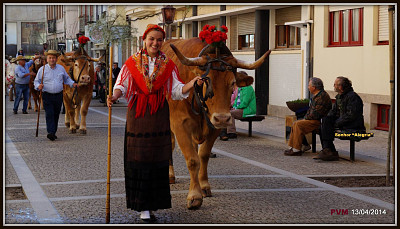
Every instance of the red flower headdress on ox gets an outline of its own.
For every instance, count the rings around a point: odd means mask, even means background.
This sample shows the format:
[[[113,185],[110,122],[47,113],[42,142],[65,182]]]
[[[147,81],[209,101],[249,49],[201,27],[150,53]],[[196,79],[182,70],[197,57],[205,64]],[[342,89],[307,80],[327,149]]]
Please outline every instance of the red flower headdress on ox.
[[[199,33],[199,37],[202,41],[206,41],[208,45],[209,44],[210,44],[215,47],[222,47],[224,43],[227,39],[227,36],[228,28],[224,25],[221,26],[222,31],[217,31],[215,25],[211,26],[207,24],[207,25],[204,26],[202,31]]]
[[[80,42],[80,46],[82,49],[89,40],[90,42],[90,38],[89,38],[85,36],[80,36],[78,39],[79,44]]]
[[[170,93],[172,89],[172,72],[175,68],[179,80],[178,70],[174,62],[167,57],[163,52],[159,51],[156,57],[154,67],[153,74],[149,74],[149,58],[145,45],[144,48],[126,60],[125,64],[126,68],[123,68],[121,75],[121,84],[128,78],[128,87],[125,95],[128,101],[129,108],[130,110],[136,101],[136,113],[135,118],[137,118],[144,115],[148,105],[150,109],[150,114],[154,114],[163,105],[167,94],[171,95]],[[161,31],[165,39],[165,32],[159,25],[149,24],[143,35],[143,39],[146,39],[147,34],[152,30]]]

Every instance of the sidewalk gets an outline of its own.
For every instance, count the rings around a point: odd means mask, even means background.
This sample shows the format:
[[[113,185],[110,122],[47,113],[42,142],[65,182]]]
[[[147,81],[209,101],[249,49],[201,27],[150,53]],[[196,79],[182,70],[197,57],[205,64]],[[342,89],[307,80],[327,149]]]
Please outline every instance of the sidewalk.
[[[367,140],[355,143],[355,160],[361,160],[380,164],[385,165],[387,158],[387,151],[388,131],[370,130],[371,133],[374,133],[374,137]],[[265,120],[258,122],[253,122],[253,135],[273,139],[278,142],[285,143],[285,119],[277,117],[270,116],[266,116]],[[349,158],[350,150],[350,145],[349,141],[344,141],[335,139],[334,143],[339,153],[340,157]],[[248,131],[248,122],[243,122],[236,120],[237,131],[247,135]],[[319,138],[317,135],[317,152],[322,150]]]

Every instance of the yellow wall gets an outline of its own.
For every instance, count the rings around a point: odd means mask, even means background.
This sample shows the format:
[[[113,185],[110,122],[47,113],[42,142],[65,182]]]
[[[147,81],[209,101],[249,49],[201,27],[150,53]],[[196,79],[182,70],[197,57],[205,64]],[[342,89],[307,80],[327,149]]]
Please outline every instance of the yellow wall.
[[[197,8],[199,17],[201,15],[202,15],[214,13],[220,12],[220,5],[198,5]]]
[[[333,90],[333,83],[336,77],[341,75],[349,78],[353,83],[353,88],[357,93],[361,93],[383,95],[390,95],[389,72],[389,45],[376,45],[375,39],[377,31],[376,22],[378,20],[375,7],[378,6],[364,6],[363,27],[363,46],[343,47],[327,47],[328,43],[329,13],[328,6],[315,6],[314,29],[314,76],[321,78],[324,82],[326,90]]]

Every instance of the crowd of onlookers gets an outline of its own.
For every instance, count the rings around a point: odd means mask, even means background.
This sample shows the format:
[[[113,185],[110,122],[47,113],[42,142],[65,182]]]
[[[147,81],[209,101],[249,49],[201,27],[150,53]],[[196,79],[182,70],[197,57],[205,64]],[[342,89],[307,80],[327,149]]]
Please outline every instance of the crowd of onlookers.
[[[29,68],[33,63],[30,59],[26,59],[23,49],[19,49],[15,57],[11,56],[5,56],[5,92],[6,96],[9,96],[9,101],[14,101],[17,106],[17,110],[20,101],[28,101],[29,97],[24,95],[29,95],[29,89],[24,89],[21,93],[17,92],[16,88],[16,84],[23,85],[28,84],[27,79],[23,82],[16,82],[17,79],[16,74],[19,68],[23,69],[24,74],[29,74]],[[105,63],[98,63],[95,68],[95,79],[94,86],[93,90],[95,94],[93,98],[98,99],[100,103],[105,103],[107,87],[106,76],[107,75]],[[114,62],[112,68],[112,86],[114,86],[117,77],[120,71],[120,69],[117,62]],[[36,58],[40,54],[37,51],[32,59]],[[23,113],[27,113],[25,106],[23,109]],[[20,99],[17,101],[13,100],[17,97]],[[63,113],[65,112],[65,108],[63,106]],[[14,113],[16,113],[15,110],[14,108]]]

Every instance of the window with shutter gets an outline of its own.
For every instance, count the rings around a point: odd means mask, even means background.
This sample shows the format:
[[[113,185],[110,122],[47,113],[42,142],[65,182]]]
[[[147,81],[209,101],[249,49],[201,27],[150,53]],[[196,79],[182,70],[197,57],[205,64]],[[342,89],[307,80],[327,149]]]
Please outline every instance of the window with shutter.
[[[286,22],[301,21],[301,6],[296,6],[294,7],[289,7],[276,10],[275,18],[276,26],[276,40],[275,44],[276,48],[301,48],[301,43],[300,28],[292,26],[285,25]]]
[[[389,43],[389,36],[388,10],[388,6],[386,5],[382,6],[379,6],[378,26],[378,44],[381,45],[388,45]]]
[[[238,38],[237,21],[237,16],[232,16],[230,19],[230,37],[229,35],[230,43],[230,50],[236,50],[240,49],[238,47],[239,41],[238,43]]]
[[[237,23],[238,25],[238,49],[241,50],[250,49],[254,49],[254,45],[255,25],[255,13],[249,13],[245,14],[242,14],[238,15]]]

